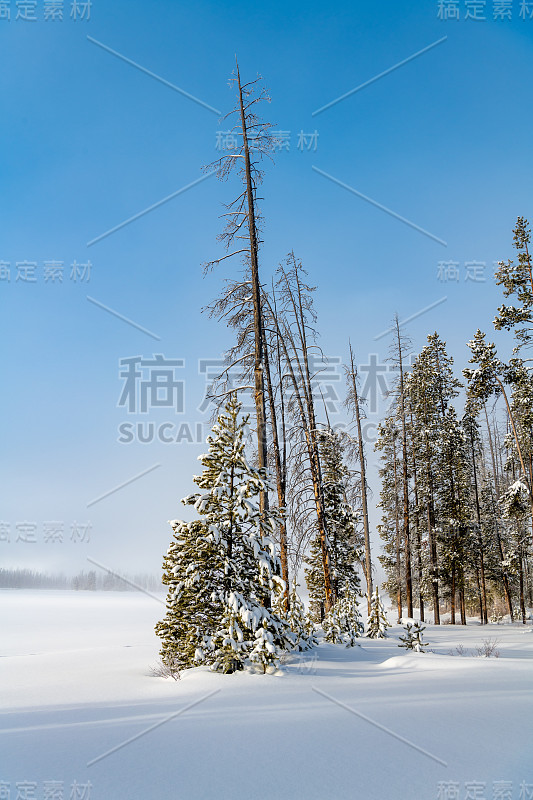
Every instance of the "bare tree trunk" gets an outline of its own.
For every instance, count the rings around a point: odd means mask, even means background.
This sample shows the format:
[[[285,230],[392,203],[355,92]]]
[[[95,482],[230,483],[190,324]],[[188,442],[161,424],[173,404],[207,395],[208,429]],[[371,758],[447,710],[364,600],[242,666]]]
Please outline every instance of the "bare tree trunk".
[[[533,583],[531,580],[528,558],[524,556],[524,561],[523,565],[524,569],[524,577],[529,606],[533,606]]]
[[[267,446],[264,380],[263,328],[258,263],[258,245],[255,214],[255,199],[252,181],[247,127],[239,69],[237,63],[237,76],[239,96],[241,126],[243,139],[248,219],[253,304],[254,314],[254,336],[255,342],[254,365],[254,374],[255,388],[254,395],[256,411],[257,431],[258,463],[260,469],[267,470]],[[260,498],[260,506],[262,515],[268,508],[268,492],[262,491]]]
[[[484,559],[484,550],[481,525],[481,518],[478,486],[476,462],[474,444],[473,430],[471,426],[470,431],[470,435],[473,471],[477,524],[479,555],[479,569],[480,575],[478,580],[480,580],[481,614],[480,613],[481,624],[487,624],[488,622]]]
[[[498,472],[489,422],[485,403],[484,408],[488,433],[495,484],[495,490],[497,499],[499,499],[499,493],[498,482],[496,478]],[[512,604],[512,598],[509,583],[503,567],[502,568],[502,579],[509,613],[511,621],[514,621],[514,616]],[[498,521],[498,513],[493,496],[493,509],[496,531],[496,539],[501,563],[503,564],[504,560],[504,555],[501,540]]]
[[[462,575],[461,577],[461,585],[459,591],[460,611],[461,625],[467,625],[466,617],[465,596],[464,586],[462,582]]]
[[[426,430],[425,435],[425,443],[428,478],[427,520],[431,570],[431,577],[433,601],[434,619],[434,624],[440,625],[440,608],[439,597],[438,574],[438,563],[437,546],[434,528],[434,515],[433,488],[431,477],[431,469],[429,445],[428,435]]]
[[[519,584],[520,602],[520,606],[522,622],[525,626],[526,623],[526,613],[524,591],[524,582],[523,559],[522,549],[520,546],[518,555],[519,573]]]
[[[403,495],[403,523],[404,559],[407,611],[409,617],[413,617],[412,588],[411,559],[410,550],[410,529],[409,496],[408,468],[407,457],[407,441],[406,422],[402,346],[400,332],[398,315],[395,315],[395,322],[397,338],[399,368],[400,376],[400,408],[402,431],[402,473]]]
[[[451,624],[456,625],[456,572],[455,561],[452,562],[451,577],[451,586],[450,609],[451,618],[450,620]]]
[[[230,524],[227,536],[227,562],[230,566],[232,562],[233,538],[233,521],[234,523],[233,514],[230,517]],[[228,596],[233,588],[231,571],[230,573],[229,567],[225,570],[224,583],[224,588]],[[230,474],[230,497],[234,497],[234,464],[232,464]]]
[[[396,451],[395,442],[393,443],[394,451],[393,457],[394,473],[395,497],[395,518],[396,540],[396,563],[395,567],[397,588],[396,592],[397,598],[398,622],[400,622],[402,615],[401,569],[400,529],[398,507],[398,487],[397,472]]]
[[[326,614],[334,604],[334,597],[331,576],[331,569],[322,488],[317,437],[311,433],[316,434],[316,423],[314,419],[314,410],[308,401],[308,395],[311,387],[303,386],[305,405],[293,365],[293,358],[298,364],[301,379],[306,373],[301,369],[301,365],[298,355],[298,349],[294,340],[290,326],[286,325],[283,331],[279,328],[279,321],[273,314],[270,306],[271,315],[285,356],[285,363],[292,383],[301,421],[307,448],[317,519],[321,548],[324,576],[325,608]],[[308,358],[306,346],[300,346],[304,359]],[[288,349],[287,342],[292,350],[292,359]]]
[[[285,611],[289,611],[290,601],[288,555],[286,517],[286,457],[282,459],[278,433],[278,427],[276,406],[268,353],[268,348],[265,343],[264,351],[265,363],[265,372],[270,410],[275,468],[278,499],[278,504],[283,516],[279,529],[280,545],[281,576],[285,582],[284,597],[284,603]],[[282,446],[285,454],[284,411],[282,386],[281,389],[281,406],[283,441]],[[281,376],[281,370],[277,371]]]
[[[307,410],[308,430],[311,446],[311,457],[314,464],[313,483],[316,498],[317,514],[321,523],[319,527],[321,531],[321,546],[323,558],[325,588],[326,612],[330,610],[337,599],[331,577],[331,568],[329,550],[327,539],[327,527],[324,510],[323,487],[317,433],[317,427],[313,396],[312,383],[309,366],[309,350],[307,341],[306,324],[299,269],[294,252],[290,252],[289,259],[292,263],[294,279],[296,286],[296,299],[285,270],[283,272],[287,293],[291,303],[297,328],[301,354],[301,360],[297,360],[303,385],[305,402]],[[292,339],[294,353],[297,359],[297,349]]]
[[[415,512],[416,547],[417,549],[417,567],[418,589],[419,614],[421,623],[425,621],[425,614],[423,594],[423,580],[422,559],[421,552],[422,548],[419,513],[419,503],[417,473],[417,465],[414,445],[412,449],[413,472],[414,490]],[[411,428],[413,431],[413,417],[411,412],[410,416],[411,422]]]
[[[366,468],[363,439],[362,434],[359,401],[357,388],[356,371],[351,343],[349,347],[350,354],[352,387],[356,420],[358,435],[358,447],[361,476],[361,492],[363,516],[365,554],[365,576],[367,588],[367,606],[369,616],[371,609],[371,600],[373,593],[373,587],[371,553],[369,527],[366,472]]]
[[[480,571],[477,565],[475,571],[476,579],[476,583],[478,599],[478,603],[480,615],[480,620],[481,624],[485,624],[484,620],[485,616],[485,612],[484,607],[482,595],[480,577]]]

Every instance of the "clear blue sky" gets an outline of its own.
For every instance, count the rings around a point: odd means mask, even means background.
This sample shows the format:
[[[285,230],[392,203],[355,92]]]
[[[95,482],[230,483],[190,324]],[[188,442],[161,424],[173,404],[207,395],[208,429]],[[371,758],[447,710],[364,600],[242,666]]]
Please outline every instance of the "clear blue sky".
[[[460,371],[468,355],[465,343],[479,325],[493,338],[491,320],[502,297],[492,281],[493,261],[513,256],[511,231],[518,215],[533,217],[531,183],[533,20],[520,15],[520,0],[511,4],[511,18],[494,18],[495,3],[457,2],[460,19],[440,19],[438,2],[231,3],[125,2],[93,0],[88,19],[71,17],[71,1],[65,0],[62,19],[45,19],[45,0],[25,10],[10,0],[11,19],[0,19],[3,124],[0,128],[2,192],[0,257],[3,349],[1,522],[10,526],[10,542],[0,542],[2,564],[85,570],[87,555],[115,569],[157,571],[171,536],[167,520],[183,514],[178,500],[192,489],[199,444],[118,443],[121,422],[189,425],[208,419],[198,411],[206,384],[197,360],[219,358],[232,335],[200,311],[220,290],[222,278],[237,275],[240,264],[228,262],[204,279],[200,264],[220,254],[221,204],[234,196],[237,184],[209,178],[94,243],[88,243],[203,176],[200,168],[217,157],[216,132],[227,129],[218,114],[125,61],[124,57],[224,114],[233,106],[233,95],[227,84],[237,54],[244,79],[262,74],[273,98],[262,114],[287,134],[289,145],[266,171],[261,209],[265,219],[261,267],[264,281],[293,247],[318,287],[316,302],[324,352],[345,361],[349,336],[361,364],[386,357],[387,338],[375,339],[397,311],[403,320],[444,297],[448,298],[406,326],[416,351],[435,328],[447,342]],[[122,389],[119,359],[157,354],[186,361],[176,374],[184,383],[184,411],[160,407],[135,416],[117,405]],[[64,525],[63,542],[44,542],[44,525],[53,521]],[[46,262],[63,262],[63,283],[45,281]],[[71,540],[73,522],[92,525],[90,543]],[[35,283],[17,279],[17,262],[36,263]],[[19,522],[36,523],[35,543],[17,541]],[[456,262],[459,280],[438,280],[439,262]],[[89,282],[70,278],[72,262],[92,264]],[[157,468],[90,507],[86,504],[157,464]],[[298,135],[316,133],[317,147],[298,149]],[[486,281],[466,280],[466,262],[478,261],[478,275]],[[155,338],[102,309],[103,304],[160,338]],[[312,113],[368,81],[372,82],[318,114]],[[362,198],[361,194],[412,223],[408,224]],[[465,18],[476,6],[485,19]],[[344,188],[313,169],[313,166],[354,190]]]

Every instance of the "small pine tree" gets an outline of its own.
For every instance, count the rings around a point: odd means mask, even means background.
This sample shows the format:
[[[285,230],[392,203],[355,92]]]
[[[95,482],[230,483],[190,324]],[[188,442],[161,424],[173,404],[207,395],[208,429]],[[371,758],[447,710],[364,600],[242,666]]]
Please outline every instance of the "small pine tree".
[[[306,628],[312,640],[312,645],[314,646],[319,643],[315,634],[316,628],[312,613],[309,609],[305,614],[305,622]]]
[[[361,636],[364,631],[364,627],[361,621],[357,605],[358,596],[351,590],[347,582],[345,586],[344,595],[336,602],[331,610],[326,616],[323,623],[323,628],[326,641],[333,643],[344,643],[348,647],[356,645],[355,640]]]
[[[409,623],[403,628],[406,632],[406,636],[402,637],[402,636],[399,637],[402,643],[397,646],[418,652],[426,652],[422,649],[428,645],[422,641],[422,636],[425,626],[421,626],[419,622],[417,622],[413,625]]]
[[[391,627],[387,619],[383,605],[378,592],[377,586],[371,597],[371,609],[367,624],[367,631],[366,636],[373,639],[380,638],[387,638],[387,628]]]
[[[280,649],[276,646],[272,632],[269,628],[267,620],[265,618],[262,625],[258,627],[255,633],[255,642],[249,657],[250,663],[260,667],[263,673],[276,671],[280,663]]]
[[[286,617],[287,623],[295,638],[294,649],[301,651],[306,651],[318,643],[313,632],[313,626],[306,614],[304,605],[297,591],[296,577],[293,581],[289,597],[290,607]]]
[[[333,644],[342,643],[341,628],[338,613],[338,600],[329,612],[325,616],[322,625],[326,641]]]

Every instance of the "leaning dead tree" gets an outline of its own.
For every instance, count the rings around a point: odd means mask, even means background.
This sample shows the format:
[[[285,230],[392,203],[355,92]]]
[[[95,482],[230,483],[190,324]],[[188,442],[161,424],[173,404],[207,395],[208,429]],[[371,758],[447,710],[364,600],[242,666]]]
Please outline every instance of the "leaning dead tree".
[[[270,99],[265,89],[260,87],[261,78],[242,84],[238,64],[230,83],[237,87],[237,104],[224,118],[236,118],[231,131],[239,145],[210,164],[206,169],[215,169],[219,178],[225,180],[232,172],[236,172],[241,182],[242,190],[237,197],[225,206],[226,211],[222,216],[226,218],[225,227],[219,238],[228,253],[207,263],[205,269],[210,269],[225,259],[239,254],[243,257],[248,270],[249,287],[251,291],[254,341],[253,346],[254,378],[253,388],[256,413],[258,464],[260,468],[267,469],[267,440],[265,386],[264,372],[265,368],[264,339],[258,257],[259,240],[257,205],[257,187],[261,183],[263,174],[260,165],[265,156],[271,157],[276,141],[271,132],[272,124],[261,120],[255,110],[256,105]],[[261,492],[261,510],[268,508],[268,492]]]
[[[280,337],[278,327],[267,318],[264,330],[265,340],[265,375],[270,417],[271,445],[271,451],[275,469],[278,507],[281,512],[279,530],[279,542],[281,569],[282,577],[285,583],[284,598],[284,607],[288,612],[290,605],[288,538],[286,513],[287,503],[287,492],[288,470],[286,412],[284,393],[284,375]],[[277,320],[277,306],[275,292],[273,286],[271,307]],[[263,306],[268,305],[263,301]]]

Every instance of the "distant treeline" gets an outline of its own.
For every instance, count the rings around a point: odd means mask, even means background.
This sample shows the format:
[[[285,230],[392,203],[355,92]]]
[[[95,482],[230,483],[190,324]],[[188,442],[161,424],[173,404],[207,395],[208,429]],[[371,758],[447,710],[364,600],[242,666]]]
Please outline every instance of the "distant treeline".
[[[0,588],[37,589],[67,589],[97,591],[135,591],[139,588],[157,592],[162,590],[161,580],[155,576],[148,574],[124,575],[125,580],[110,573],[99,573],[95,571],[81,572],[74,576],[67,576],[63,574],[53,575],[28,569],[6,569],[0,568]]]

